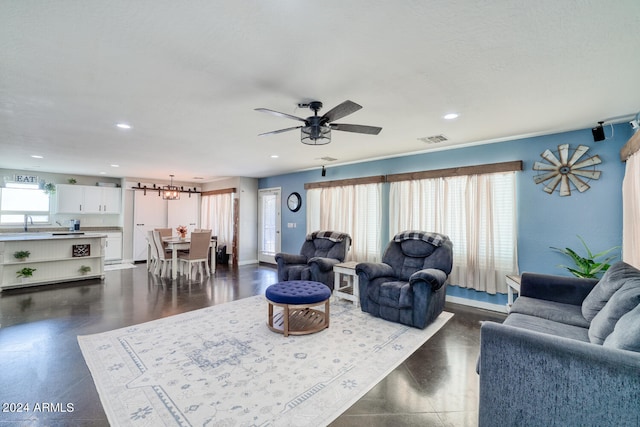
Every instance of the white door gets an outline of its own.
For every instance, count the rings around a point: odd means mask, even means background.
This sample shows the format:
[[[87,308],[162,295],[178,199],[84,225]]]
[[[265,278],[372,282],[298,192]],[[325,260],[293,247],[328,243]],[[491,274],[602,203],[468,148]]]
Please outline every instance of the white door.
[[[168,209],[168,226],[174,229],[179,225],[183,225],[187,227],[189,234],[196,228],[199,228],[200,198],[200,194],[193,194],[189,197],[188,193],[182,193],[180,199],[167,201]]]
[[[258,242],[259,246],[258,257],[259,261],[275,264],[275,254],[280,252],[281,244],[281,188],[266,189],[259,190],[258,195],[259,212],[258,223],[259,236]]]
[[[158,191],[147,191],[145,196],[143,191],[136,190],[134,193],[134,226],[133,257],[134,261],[146,261],[147,257],[147,232],[156,228],[163,228],[167,227],[167,201],[158,196]]]

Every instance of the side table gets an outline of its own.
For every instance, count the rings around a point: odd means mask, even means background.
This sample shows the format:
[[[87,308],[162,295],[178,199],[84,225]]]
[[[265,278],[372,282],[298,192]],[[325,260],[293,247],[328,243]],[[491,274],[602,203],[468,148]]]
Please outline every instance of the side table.
[[[359,280],[355,270],[357,262],[352,261],[343,263],[335,264],[333,268],[334,274],[334,295],[339,298],[345,299],[355,303],[356,307],[359,307]],[[343,279],[345,280],[346,284],[343,284]]]
[[[520,294],[520,289],[521,277],[516,275],[507,275],[506,278],[507,289],[508,293],[508,297],[507,312],[509,312],[513,303],[513,290]]]

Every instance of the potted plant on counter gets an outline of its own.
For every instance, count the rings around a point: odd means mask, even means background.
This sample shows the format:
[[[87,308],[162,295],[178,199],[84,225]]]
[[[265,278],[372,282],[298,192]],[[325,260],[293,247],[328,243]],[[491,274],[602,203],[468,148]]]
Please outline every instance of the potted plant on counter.
[[[79,269],[78,271],[82,274],[85,275],[89,272],[91,271],[91,267],[86,265],[82,265]]]
[[[33,272],[37,269],[28,267],[21,268],[23,269],[17,271],[17,278],[21,278],[23,281],[27,280],[33,276]]]
[[[25,261],[30,255],[30,251],[22,250],[18,251],[17,250],[14,254],[14,257],[20,261]]]

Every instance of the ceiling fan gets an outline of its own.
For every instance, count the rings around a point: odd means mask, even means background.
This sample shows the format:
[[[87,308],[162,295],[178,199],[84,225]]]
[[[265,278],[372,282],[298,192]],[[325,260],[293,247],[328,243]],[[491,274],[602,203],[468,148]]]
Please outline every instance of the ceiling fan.
[[[261,136],[277,134],[297,129],[301,129],[301,142],[310,145],[323,145],[331,142],[331,130],[377,135],[383,129],[380,127],[368,126],[364,125],[344,124],[332,123],[336,120],[340,119],[361,109],[363,107],[351,101],[347,100],[330,110],[322,116],[318,116],[318,112],[323,106],[322,102],[317,101],[313,101],[307,104],[303,102],[297,105],[302,108],[309,108],[314,111],[314,115],[306,118],[306,119],[264,108],[258,108],[254,110],[304,122],[304,125],[282,129],[265,133],[259,134]]]

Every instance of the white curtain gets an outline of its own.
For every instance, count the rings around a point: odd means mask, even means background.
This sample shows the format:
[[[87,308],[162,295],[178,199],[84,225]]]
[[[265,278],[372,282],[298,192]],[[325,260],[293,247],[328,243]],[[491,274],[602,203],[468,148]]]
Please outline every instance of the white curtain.
[[[347,259],[355,261],[379,261],[379,253],[381,217],[381,198],[382,184],[370,184],[313,189],[307,190],[307,231],[326,230],[344,232],[349,234],[352,238],[352,245]]]
[[[394,182],[390,186],[390,235],[409,229],[438,232],[449,236],[453,243],[453,270],[449,278],[451,284],[487,292],[492,294],[506,292],[504,275],[517,273],[516,217],[515,208],[515,172],[501,173]]]
[[[622,190],[623,194],[623,222],[622,257],[625,262],[640,269],[640,151],[635,153],[626,160],[626,167]]]
[[[208,195],[202,196],[201,211],[201,227],[205,229],[212,229],[212,236],[217,236],[218,240],[218,247],[225,245],[230,253],[233,239],[233,193],[224,193],[226,194]]]

